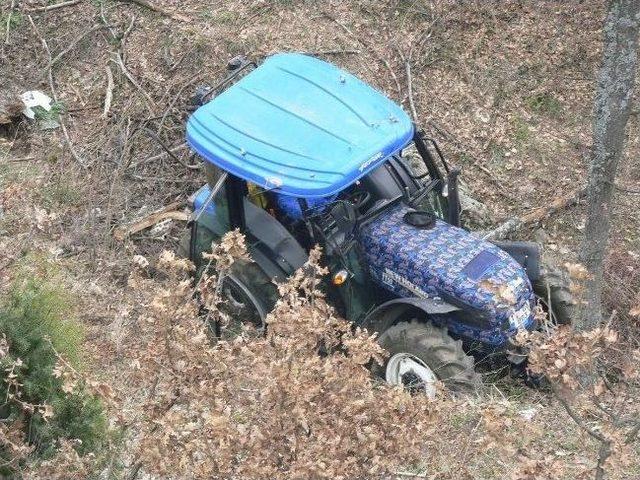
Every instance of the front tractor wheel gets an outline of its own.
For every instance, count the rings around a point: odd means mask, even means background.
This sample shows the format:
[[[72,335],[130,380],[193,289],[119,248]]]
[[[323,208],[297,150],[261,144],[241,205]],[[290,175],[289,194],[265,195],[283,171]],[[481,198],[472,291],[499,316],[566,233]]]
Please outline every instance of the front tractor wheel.
[[[222,302],[219,308],[225,313],[229,320],[228,325],[219,326],[218,335],[226,339],[235,338],[245,327],[250,326],[259,334],[263,334],[265,327],[264,319],[275,305],[278,295],[276,286],[258,265],[252,261],[238,260],[233,265],[229,274],[224,278],[221,290]]]
[[[382,333],[379,338],[379,344],[389,352],[389,357],[383,367],[376,372],[392,385],[401,385],[411,392],[422,392],[432,398],[436,395],[437,381],[441,382],[452,391],[463,392],[473,392],[481,385],[481,377],[474,369],[474,360],[463,351],[461,341],[456,341],[442,328],[437,327],[430,323],[421,322],[415,319],[409,322],[398,323]]]

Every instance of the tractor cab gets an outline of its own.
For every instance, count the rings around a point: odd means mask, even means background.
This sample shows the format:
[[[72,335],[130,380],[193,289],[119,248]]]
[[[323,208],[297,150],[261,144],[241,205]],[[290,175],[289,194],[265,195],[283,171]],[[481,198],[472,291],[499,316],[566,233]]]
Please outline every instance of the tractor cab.
[[[330,274],[327,283],[327,297],[345,317],[380,334],[380,341],[393,355],[383,376],[393,383],[405,382],[403,373],[430,372],[434,377],[458,386],[477,382],[466,352],[472,345],[503,350],[519,328],[534,328],[534,296],[530,281],[534,277],[538,250],[519,244],[520,263],[508,246],[488,243],[459,228],[458,171],[449,168],[437,144],[416,128],[402,108],[354,76],[326,62],[302,54],[275,54],[248,74],[243,63],[232,75],[234,84],[197,109],[187,123],[187,142],[204,161],[208,183],[192,197],[194,211],[187,252],[198,268],[204,268],[201,253],[229,230],[238,229],[245,234],[254,264],[240,267],[228,277],[230,303],[243,308],[253,322],[261,322],[275,301],[273,281],[282,281],[305,263],[310,248],[321,244]],[[417,344],[396,344],[399,338],[415,337]],[[419,343],[429,340],[444,345],[440,350]]]

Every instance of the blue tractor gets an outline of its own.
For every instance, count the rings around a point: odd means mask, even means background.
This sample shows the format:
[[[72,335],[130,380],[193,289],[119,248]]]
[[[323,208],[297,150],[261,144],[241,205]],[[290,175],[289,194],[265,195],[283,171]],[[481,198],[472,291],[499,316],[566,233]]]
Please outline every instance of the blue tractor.
[[[479,381],[473,359],[499,354],[514,359],[510,340],[519,329],[536,329],[535,308],[538,301],[532,285],[540,284],[547,293],[556,291],[557,281],[540,282],[539,253],[535,244],[520,242],[488,243],[460,227],[457,170],[449,167],[435,141],[416,128],[402,108],[354,76],[324,61],[300,54],[288,53],[271,56],[259,66],[245,61],[235,62],[232,73],[217,87],[200,92],[199,107],[187,121],[187,142],[204,161],[208,183],[191,197],[194,215],[183,249],[201,271],[205,267],[201,254],[229,230],[238,229],[246,236],[253,262],[237,264],[223,285],[228,308],[245,321],[260,327],[277,298],[276,283],[285,279],[306,262],[309,250],[318,243],[323,249],[325,262],[330,271],[325,291],[330,302],[346,318],[379,334],[379,341],[391,354],[378,373],[390,383],[431,391],[436,379],[453,389],[475,388]],[[553,309],[561,313],[568,300],[559,295]]]

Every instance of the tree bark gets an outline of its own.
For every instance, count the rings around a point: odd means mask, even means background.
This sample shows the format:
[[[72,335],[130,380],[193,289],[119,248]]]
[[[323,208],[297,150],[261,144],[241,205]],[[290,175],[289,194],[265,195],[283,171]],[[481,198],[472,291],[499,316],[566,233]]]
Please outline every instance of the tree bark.
[[[640,0],[609,0],[608,11],[603,30],[604,37],[602,61],[597,83],[593,125],[593,150],[587,185],[588,210],[585,234],[579,258],[591,276],[586,282],[584,301],[575,327],[580,330],[590,329],[602,323],[603,318],[601,300],[603,277],[603,265],[610,229],[610,221],[613,211],[613,195],[616,172],[623,150],[626,124],[629,116],[635,78],[640,14]]]

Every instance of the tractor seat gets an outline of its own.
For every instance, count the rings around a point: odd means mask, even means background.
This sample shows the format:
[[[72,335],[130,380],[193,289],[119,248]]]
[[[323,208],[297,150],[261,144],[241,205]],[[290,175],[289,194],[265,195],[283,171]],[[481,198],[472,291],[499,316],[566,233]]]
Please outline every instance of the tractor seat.
[[[307,260],[307,254],[297,241],[280,222],[263,209],[257,206],[245,198],[244,201],[246,225],[249,233],[263,244],[273,256],[274,261],[289,275],[302,266]]]

